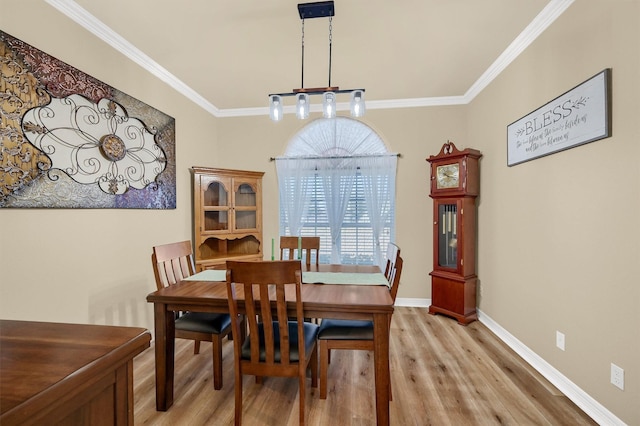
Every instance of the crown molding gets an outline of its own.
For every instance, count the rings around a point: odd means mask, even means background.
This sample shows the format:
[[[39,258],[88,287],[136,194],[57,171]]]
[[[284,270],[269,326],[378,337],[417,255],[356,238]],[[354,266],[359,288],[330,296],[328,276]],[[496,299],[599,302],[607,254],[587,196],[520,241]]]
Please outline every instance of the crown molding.
[[[551,0],[523,31],[518,36],[467,91],[464,96],[466,103],[470,103],[483,90],[545,30],[575,1],[573,0]]]
[[[44,0],[49,4],[78,24],[108,44],[134,62],[176,90],[214,116],[219,116],[220,110],[194,90],[125,39],[72,0]]]
[[[44,0],[50,5],[136,63],[214,116],[219,118],[230,117],[269,115],[269,107],[222,109],[218,108],[167,70],[72,0]],[[381,109],[410,108],[449,105],[461,105],[468,104],[479,94],[576,0],[551,0],[524,30],[472,85],[463,96],[456,96],[367,101],[366,109]],[[349,103],[337,103],[337,110],[349,110]],[[295,113],[295,106],[284,107],[284,113]],[[320,111],[322,107],[312,105],[311,111]]]

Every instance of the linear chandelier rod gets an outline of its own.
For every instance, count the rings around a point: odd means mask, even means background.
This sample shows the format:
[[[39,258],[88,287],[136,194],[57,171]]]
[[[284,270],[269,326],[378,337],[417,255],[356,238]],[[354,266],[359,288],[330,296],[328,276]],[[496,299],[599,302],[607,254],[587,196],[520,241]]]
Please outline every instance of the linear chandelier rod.
[[[267,96],[271,96],[275,95],[285,97],[298,95],[296,94],[300,93],[306,93],[310,95],[317,95],[322,94],[327,91],[328,88],[315,88],[313,89],[295,89],[295,92],[287,93],[272,93]],[[333,90],[333,92],[337,94],[350,93],[356,90],[360,90],[364,92],[366,90],[361,88],[359,89],[349,89]]]

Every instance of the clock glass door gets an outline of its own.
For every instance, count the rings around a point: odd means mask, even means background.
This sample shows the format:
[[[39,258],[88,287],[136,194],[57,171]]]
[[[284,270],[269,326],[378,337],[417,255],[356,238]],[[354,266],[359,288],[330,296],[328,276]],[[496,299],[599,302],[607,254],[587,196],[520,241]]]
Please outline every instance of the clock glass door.
[[[438,204],[438,217],[439,223],[437,235],[438,235],[438,266],[445,268],[457,269],[457,259],[458,255],[457,248],[457,230],[458,226],[457,209],[457,204],[446,203]]]

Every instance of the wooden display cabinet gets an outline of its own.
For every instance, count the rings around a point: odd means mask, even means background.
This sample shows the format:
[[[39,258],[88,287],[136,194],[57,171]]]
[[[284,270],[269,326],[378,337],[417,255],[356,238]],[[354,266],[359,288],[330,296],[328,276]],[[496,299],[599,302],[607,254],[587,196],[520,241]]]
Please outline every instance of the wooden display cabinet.
[[[264,172],[247,171],[201,167],[192,167],[193,196],[194,252],[197,272],[207,269],[225,269],[226,260],[263,260],[262,212],[262,179]]]

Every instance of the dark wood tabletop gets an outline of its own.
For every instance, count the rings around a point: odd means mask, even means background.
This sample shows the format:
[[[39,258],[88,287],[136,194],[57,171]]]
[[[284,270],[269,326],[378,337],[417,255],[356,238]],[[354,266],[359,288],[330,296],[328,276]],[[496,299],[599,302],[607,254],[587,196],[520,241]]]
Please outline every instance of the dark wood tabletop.
[[[111,401],[111,413],[107,411],[97,423],[104,424],[111,414],[116,418],[110,424],[133,424],[132,407],[125,406],[133,400],[132,391],[126,382],[132,372],[131,360],[150,345],[151,334],[142,328],[22,321],[0,320],[0,424],[29,424],[41,422],[53,424],[56,418],[63,420],[69,414],[90,402],[91,395],[113,386],[121,380],[115,376],[125,374],[118,386],[125,386],[123,394],[124,401]],[[113,407],[118,405],[123,412],[115,414]],[[114,399],[118,399],[117,392],[111,391]]]

